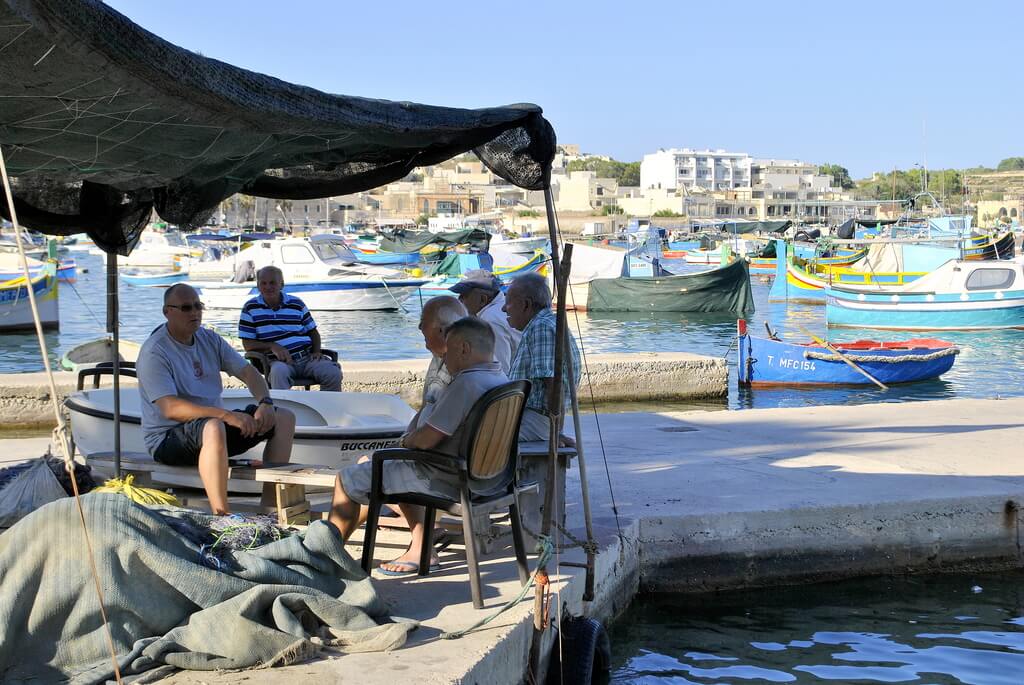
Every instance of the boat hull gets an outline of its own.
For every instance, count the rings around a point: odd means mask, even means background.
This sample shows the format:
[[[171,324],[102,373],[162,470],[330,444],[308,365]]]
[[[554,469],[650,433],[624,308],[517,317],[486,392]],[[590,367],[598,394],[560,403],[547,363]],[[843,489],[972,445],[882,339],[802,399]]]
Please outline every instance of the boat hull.
[[[873,385],[871,381],[824,347],[789,343],[746,335],[739,338],[738,377],[741,385],[757,387],[773,386]],[[881,382],[888,385],[937,378],[951,369],[959,350],[949,342],[908,340],[901,343],[875,343],[864,341],[850,345],[836,345],[844,354],[848,354],[861,368]],[[903,348],[881,347],[903,344]]]
[[[371,280],[303,283],[298,281],[285,284],[284,291],[300,298],[311,311],[347,311],[396,310],[427,281],[423,278],[391,281]],[[259,293],[251,284],[205,283],[193,283],[199,292],[201,298],[209,309],[241,309],[245,302]]]
[[[976,330],[1012,328],[1024,329],[1024,291],[1009,291],[999,299],[992,295],[967,294],[959,295],[905,295],[852,293],[846,290],[826,289],[826,321],[830,327],[851,327],[896,330]]]
[[[0,332],[26,330],[34,329],[35,325],[27,288],[23,279],[14,279],[0,284]],[[58,280],[53,272],[35,277],[31,281],[41,323],[44,329],[59,329],[59,303]]]
[[[291,462],[339,469],[354,463],[361,456],[370,454],[375,450],[395,446],[414,414],[413,410],[397,396],[377,393],[330,393],[295,390],[273,390],[272,394],[276,406],[290,409],[296,416],[296,429],[291,458]],[[79,391],[70,395],[64,403],[70,412],[72,432],[78,450],[84,455],[112,451],[113,418],[112,413],[113,390],[108,387],[98,390]],[[140,400],[137,388],[121,388],[121,446],[124,451],[145,453],[139,407]],[[223,402],[226,409],[241,409],[254,401],[247,390],[229,389],[223,393]],[[239,458],[262,459],[262,443]]]

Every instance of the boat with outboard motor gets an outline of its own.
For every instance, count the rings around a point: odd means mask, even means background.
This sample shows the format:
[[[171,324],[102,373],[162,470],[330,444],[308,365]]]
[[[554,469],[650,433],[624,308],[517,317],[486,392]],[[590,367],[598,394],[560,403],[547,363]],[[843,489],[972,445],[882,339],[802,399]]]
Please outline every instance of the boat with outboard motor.
[[[235,278],[231,281],[188,281],[197,290],[206,306],[213,309],[240,309],[248,299],[258,295],[254,276],[263,266],[276,266],[282,270],[285,283],[284,292],[300,297],[311,311],[396,310],[428,280],[408,277],[404,272],[387,267],[361,264],[340,236],[323,234],[311,237],[256,241],[243,251],[244,259],[239,261]]]
[[[830,343],[831,350],[817,342],[791,343],[780,340],[769,328],[769,338],[751,336],[747,330],[746,321],[741,319],[737,324],[738,342],[737,373],[739,384],[745,386],[796,386],[871,385],[872,381],[852,366],[851,362],[881,383],[888,385],[936,378],[950,370],[960,350],[952,343],[934,339],[912,339],[900,341],[885,341],[861,340],[845,343]]]
[[[415,411],[397,396],[380,393],[316,392],[300,390],[271,390],[276,406],[287,408],[296,415],[296,427],[291,459],[294,463],[340,468],[353,463],[361,456],[377,450],[396,446]],[[85,455],[110,451],[114,393],[112,387],[72,392],[64,402],[70,416],[72,433],[78,450]],[[122,386],[120,390],[121,446],[124,451],[146,453],[141,427],[140,398],[137,388]],[[251,394],[245,389],[226,389],[222,396],[224,407],[230,410],[242,409],[253,402]],[[262,444],[243,454],[238,458],[261,459]]]

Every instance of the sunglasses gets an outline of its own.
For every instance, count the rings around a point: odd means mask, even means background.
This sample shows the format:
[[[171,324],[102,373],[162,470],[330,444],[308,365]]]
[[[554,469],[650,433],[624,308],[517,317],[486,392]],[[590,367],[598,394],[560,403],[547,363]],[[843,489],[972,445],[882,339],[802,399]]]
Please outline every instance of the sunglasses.
[[[201,311],[205,309],[205,304],[201,302],[196,302],[194,303],[188,303],[181,305],[165,305],[168,307],[178,309],[184,313],[189,313],[195,310]]]

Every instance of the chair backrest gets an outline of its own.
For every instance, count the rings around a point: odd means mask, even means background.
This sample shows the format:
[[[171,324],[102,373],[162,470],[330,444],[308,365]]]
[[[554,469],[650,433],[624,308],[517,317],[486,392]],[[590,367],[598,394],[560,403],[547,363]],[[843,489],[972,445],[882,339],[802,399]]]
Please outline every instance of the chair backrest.
[[[507,484],[514,478],[518,460],[518,438],[520,425],[530,387],[529,380],[510,381],[487,392],[476,402],[466,418],[466,429],[459,453],[466,458],[470,490],[474,492],[487,492]]]

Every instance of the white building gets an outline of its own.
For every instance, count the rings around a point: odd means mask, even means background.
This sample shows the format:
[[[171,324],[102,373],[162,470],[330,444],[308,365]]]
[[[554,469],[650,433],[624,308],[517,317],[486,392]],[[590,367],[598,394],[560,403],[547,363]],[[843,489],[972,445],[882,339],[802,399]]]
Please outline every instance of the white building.
[[[759,189],[804,190],[815,192],[832,192],[833,177],[829,175],[818,174],[818,165],[794,160],[758,159],[752,163],[752,186]],[[836,191],[842,190],[837,187]]]
[[[641,189],[653,188],[666,190],[700,188],[712,191],[721,191],[750,187],[752,179],[751,169],[753,161],[749,154],[706,149],[700,150],[672,148],[645,155],[641,163]]]

